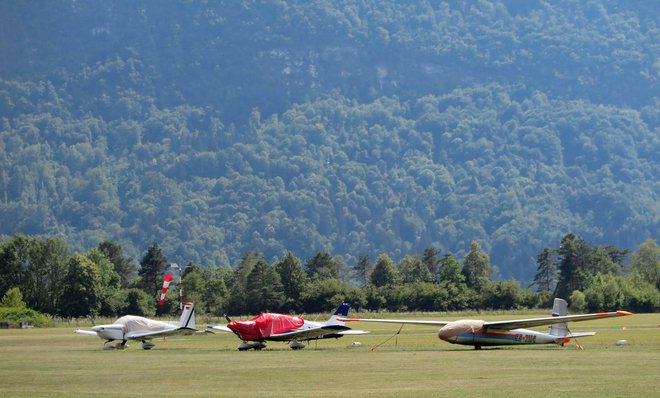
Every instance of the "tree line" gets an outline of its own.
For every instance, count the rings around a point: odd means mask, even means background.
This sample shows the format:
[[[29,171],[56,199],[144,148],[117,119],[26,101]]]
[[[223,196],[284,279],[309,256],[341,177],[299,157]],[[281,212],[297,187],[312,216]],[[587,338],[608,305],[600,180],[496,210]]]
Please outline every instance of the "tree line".
[[[418,255],[408,255],[395,262],[385,253],[373,260],[369,255],[362,255],[354,266],[348,267],[340,257],[321,251],[304,263],[288,250],[277,262],[269,263],[257,252],[246,252],[235,268],[188,263],[183,269],[184,300],[195,302],[199,313],[212,315],[233,314],[254,314],[263,312],[308,313],[327,312],[341,302],[348,302],[359,311],[442,311],[532,308],[549,306],[554,296],[566,298],[574,311],[599,311],[623,308],[634,311],[652,312],[660,310],[660,249],[654,239],[642,243],[627,262],[628,251],[609,246],[592,246],[579,236],[568,234],[563,237],[559,248],[545,248],[537,257],[538,271],[531,286],[523,287],[517,280],[499,281],[491,279],[493,271],[489,258],[475,240],[461,261],[449,253],[443,254],[434,248],[428,248]],[[19,234],[0,244],[0,296],[5,296],[3,307],[15,305],[17,294],[29,309],[53,316],[67,317],[174,314],[178,309],[177,289],[171,289],[164,305],[158,306],[157,301],[164,274],[172,270],[158,243],[152,243],[137,264],[123,254],[121,246],[111,241],[104,241],[88,252],[69,255],[66,243],[61,238],[38,238]]]

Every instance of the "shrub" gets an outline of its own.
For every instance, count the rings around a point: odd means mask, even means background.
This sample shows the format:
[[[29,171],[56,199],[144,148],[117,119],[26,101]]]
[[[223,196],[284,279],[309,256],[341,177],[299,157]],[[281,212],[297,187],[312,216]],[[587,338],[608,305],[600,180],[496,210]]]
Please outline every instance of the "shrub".
[[[49,326],[51,321],[43,314],[31,309],[23,307],[4,307],[0,309],[0,323],[8,323],[12,327],[19,327],[22,322],[26,322],[31,325],[41,327]]]

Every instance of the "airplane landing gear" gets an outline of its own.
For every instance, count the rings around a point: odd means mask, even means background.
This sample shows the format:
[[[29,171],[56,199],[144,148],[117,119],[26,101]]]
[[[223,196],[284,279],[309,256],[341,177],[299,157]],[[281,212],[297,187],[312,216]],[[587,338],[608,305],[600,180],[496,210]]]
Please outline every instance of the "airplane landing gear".
[[[152,342],[148,342],[144,340],[143,339],[142,344],[143,342],[142,347],[145,350],[149,350],[154,347],[155,347],[155,344],[151,343]]]
[[[115,340],[108,340],[104,343],[103,350],[123,349],[127,348],[126,344],[126,340],[124,340],[115,344],[110,344]]]
[[[295,340],[291,342],[290,347],[291,349],[295,350],[299,350],[305,348],[305,345],[302,343],[298,341]]]
[[[243,342],[238,346],[238,350],[241,351],[246,351],[252,349],[256,350],[254,351],[259,351],[267,347],[264,343],[260,342],[252,343]]]

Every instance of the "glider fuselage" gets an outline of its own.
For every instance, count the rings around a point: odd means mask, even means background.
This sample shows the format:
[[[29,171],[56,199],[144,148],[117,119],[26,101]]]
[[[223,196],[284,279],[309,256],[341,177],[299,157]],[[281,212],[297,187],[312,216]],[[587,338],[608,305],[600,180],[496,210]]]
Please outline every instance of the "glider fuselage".
[[[481,330],[471,331],[452,336],[441,336],[441,332],[438,333],[440,339],[449,343],[474,346],[520,345],[535,344],[562,344],[565,339],[557,336],[553,336],[549,334],[526,329],[501,330],[495,329],[489,329],[485,330]]]

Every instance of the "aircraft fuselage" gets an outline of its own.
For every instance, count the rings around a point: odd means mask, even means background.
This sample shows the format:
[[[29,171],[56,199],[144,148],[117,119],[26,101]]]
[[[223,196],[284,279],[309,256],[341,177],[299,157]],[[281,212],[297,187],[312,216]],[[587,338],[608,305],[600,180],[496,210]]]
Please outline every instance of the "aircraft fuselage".
[[[117,325],[113,324],[111,325],[100,325],[92,327],[92,330],[97,333],[98,337],[102,339],[110,341],[117,340],[124,340],[124,336],[125,334],[123,325]]]
[[[438,336],[444,341],[455,344],[470,345],[477,347],[482,346],[512,345],[531,344],[560,344],[564,343],[565,338],[557,336],[553,336],[549,334],[525,329],[501,330],[494,329],[482,330],[484,329],[466,332],[457,335],[446,337]]]

